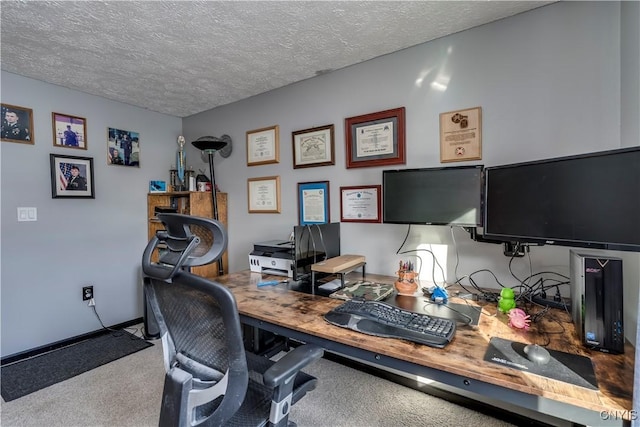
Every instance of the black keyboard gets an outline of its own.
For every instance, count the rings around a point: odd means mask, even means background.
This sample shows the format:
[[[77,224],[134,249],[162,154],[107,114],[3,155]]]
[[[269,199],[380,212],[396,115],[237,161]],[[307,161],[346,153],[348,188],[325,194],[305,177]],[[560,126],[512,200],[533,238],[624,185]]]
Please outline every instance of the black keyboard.
[[[378,336],[403,339],[438,348],[443,348],[453,339],[456,329],[456,323],[451,319],[436,317],[409,311],[378,301],[370,301],[354,299],[344,303],[324,315],[325,320],[332,324],[367,334]]]

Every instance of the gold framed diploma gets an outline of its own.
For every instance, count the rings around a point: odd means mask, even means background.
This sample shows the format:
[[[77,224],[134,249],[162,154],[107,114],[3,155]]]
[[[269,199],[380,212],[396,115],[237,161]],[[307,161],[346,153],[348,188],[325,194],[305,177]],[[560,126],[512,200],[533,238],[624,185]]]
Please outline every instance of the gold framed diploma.
[[[279,163],[279,125],[254,130],[246,132],[247,144],[247,166],[252,166],[275,163]]]
[[[381,223],[381,185],[367,185],[365,186],[354,186],[340,187],[341,199],[341,222],[358,222]]]
[[[280,213],[281,208],[280,187],[280,176],[267,176],[269,177],[250,178],[247,180],[248,188],[248,213]]]
[[[482,158],[481,149],[481,107],[477,107],[468,109],[448,112],[440,114],[440,141],[441,163],[472,160],[477,160]]]

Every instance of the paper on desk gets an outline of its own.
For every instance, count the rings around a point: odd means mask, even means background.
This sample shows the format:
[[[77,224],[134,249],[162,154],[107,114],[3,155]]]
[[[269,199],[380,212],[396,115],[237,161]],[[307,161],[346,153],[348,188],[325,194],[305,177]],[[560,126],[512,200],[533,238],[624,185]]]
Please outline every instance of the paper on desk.
[[[328,291],[333,291],[338,289],[342,286],[341,284],[341,280],[339,279],[335,279],[331,281],[323,284],[317,287],[320,289]],[[344,281],[345,285],[349,282],[348,281]]]

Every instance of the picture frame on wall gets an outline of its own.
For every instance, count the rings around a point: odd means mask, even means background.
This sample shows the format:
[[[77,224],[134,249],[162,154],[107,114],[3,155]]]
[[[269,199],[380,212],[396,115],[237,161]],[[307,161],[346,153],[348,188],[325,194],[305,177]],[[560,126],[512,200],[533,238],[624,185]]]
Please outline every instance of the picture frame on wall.
[[[93,159],[88,157],[70,156],[55,154],[50,154],[51,184],[52,194],[52,198],[95,198],[94,185],[94,180]]]
[[[382,185],[363,185],[361,186],[344,186],[340,187],[340,197],[341,203],[340,207],[341,215],[341,222],[381,223],[382,219],[381,199]]]
[[[0,140],[6,142],[10,142],[34,145],[35,139],[33,125],[33,109],[2,103],[0,107],[2,122],[0,133]]]
[[[265,177],[250,178],[247,180],[248,192],[248,213],[280,213],[281,207],[280,182],[280,176],[269,176]]]
[[[347,168],[382,166],[406,163],[405,122],[405,107],[388,110],[352,117],[345,119],[346,163]]]
[[[107,149],[107,164],[112,165],[140,167],[140,135],[138,132],[112,128],[108,128]]]
[[[474,160],[480,160],[482,157],[482,113],[481,106],[467,109],[447,112],[440,114],[440,143],[441,163]]]
[[[299,225],[324,224],[330,222],[330,216],[329,181],[319,181],[317,182],[308,182],[298,183],[298,209]]]
[[[87,124],[85,118],[60,113],[52,112],[53,141],[53,145],[57,147],[62,147],[87,150]]]
[[[279,125],[248,131],[246,132],[247,143],[247,166],[255,166],[275,163],[279,163]]]
[[[294,169],[310,167],[326,166],[335,164],[334,124],[331,124],[292,132],[293,164]]]

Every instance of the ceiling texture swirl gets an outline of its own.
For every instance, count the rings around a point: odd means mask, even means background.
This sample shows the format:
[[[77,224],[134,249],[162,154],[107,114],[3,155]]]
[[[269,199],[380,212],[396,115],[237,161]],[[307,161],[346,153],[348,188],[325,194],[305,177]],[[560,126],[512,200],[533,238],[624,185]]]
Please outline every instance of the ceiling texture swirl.
[[[0,2],[1,19],[0,64],[5,71],[177,117],[185,117],[438,38],[553,3],[548,1],[180,1],[9,1]]]

